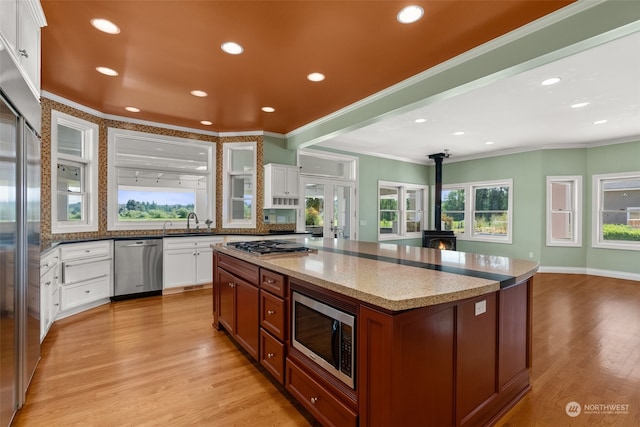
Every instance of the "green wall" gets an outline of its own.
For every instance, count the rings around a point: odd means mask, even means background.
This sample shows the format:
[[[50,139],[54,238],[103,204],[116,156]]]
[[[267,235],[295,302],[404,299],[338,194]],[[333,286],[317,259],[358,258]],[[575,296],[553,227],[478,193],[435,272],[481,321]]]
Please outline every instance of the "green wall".
[[[511,244],[476,242],[462,240],[458,241],[458,249],[462,251],[529,259],[529,253],[545,267],[595,273],[603,271],[640,274],[639,251],[591,248],[592,210],[592,178],[594,174],[640,171],[640,141],[627,143],[587,148],[563,149],[549,149],[463,161],[445,160],[443,168],[443,183],[448,184],[505,179],[513,179],[513,238]],[[336,150],[325,150],[359,157],[359,241],[377,241],[377,192],[378,180],[434,185],[434,167]],[[546,176],[583,176],[583,247],[546,247]],[[273,142],[265,143],[265,163],[272,162],[295,164],[295,152]],[[406,239],[389,242],[417,246],[421,245],[420,239]],[[433,224],[430,217],[428,224]]]
[[[632,143],[602,146],[593,148],[587,150],[586,162],[587,180],[585,184],[585,198],[589,200],[585,213],[585,222],[587,226],[585,243],[587,254],[586,259],[587,265],[590,269],[607,270],[636,273],[640,274],[640,251],[592,248],[591,243],[592,236],[591,231],[591,225],[593,221],[591,208],[592,178],[593,174],[602,174],[624,172],[640,172],[640,141]]]

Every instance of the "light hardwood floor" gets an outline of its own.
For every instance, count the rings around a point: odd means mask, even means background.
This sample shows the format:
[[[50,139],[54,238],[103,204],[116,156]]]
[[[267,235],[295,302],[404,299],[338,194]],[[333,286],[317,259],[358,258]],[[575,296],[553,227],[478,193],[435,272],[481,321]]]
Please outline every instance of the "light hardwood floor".
[[[43,344],[41,360],[27,396],[27,404],[19,411],[13,426],[306,426],[313,423],[306,412],[280,393],[281,388],[268,379],[258,365],[253,363],[234,346],[224,332],[215,331],[211,325],[211,289],[175,295],[117,302],[56,322]],[[577,275],[537,274],[534,280],[532,391],[497,424],[506,427],[537,426],[640,426],[640,283],[592,276]],[[627,414],[582,413],[573,419],[566,414],[565,407],[571,400],[583,405],[628,405]]]

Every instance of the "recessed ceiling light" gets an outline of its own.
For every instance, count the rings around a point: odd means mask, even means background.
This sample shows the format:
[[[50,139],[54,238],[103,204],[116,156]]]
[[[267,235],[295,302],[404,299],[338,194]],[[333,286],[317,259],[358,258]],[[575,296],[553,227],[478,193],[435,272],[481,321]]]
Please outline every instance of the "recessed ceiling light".
[[[576,103],[571,105],[571,108],[582,108],[588,105],[590,103],[586,102],[582,102],[580,103]]]
[[[406,24],[412,23],[418,21],[424,14],[424,10],[421,6],[411,5],[404,8],[399,12],[397,16],[397,20],[401,23]]]
[[[193,90],[190,92],[193,96],[200,97],[205,97],[209,95],[205,92],[201,90]]]
[[[551,78],[546,79],[540,83],[542,84],[540,85],[546,86],[553,85],[560,82],[561,80],[561,78],[557,77],[553,77]]]
[[[413,122],[418,123],[422,123],[426,122],[426,119],[422,118],[418,118],[420,119],[417,119]]]
[[[226,42],[221,45],[221,49],[225,52],[229,54],[236,55],[241,54],[244,50],[242,46],[237,43],[233,42]]]
[[[129,106],[130,107],[125,107],[125,111],[126,109],[127,111],[136,113],[142,111],[138,108]]]
[[[319,82],[324,80],[325,79],[325,75],[321,73],[317,72],[315,72],[307,75],[307,79],[314,82]]]
[[[494,141],[486,141],[485,143],[486,145],[490,145],[494,144]]]
[[[275,108],[268,106],[266,106],[261,108],[261,110],[264,112],[270,113],[275,112]]]
[[[597,125],[607,123],[607,120],[605,119],[601,120],[598,120],[593,122],[593,124]]]
[[[120,33],[120,28],[112,22],[106,19],[99,18],[95,18],[90,21],[92,26],[101,31],[110,34],[116,34]]]
[[[459,131],[457,132],[456,132],[452,135],[459,136],[464,135],[464,132],[463,131]]]
[[[100,67],[96,67],[96,70],[101,73],[108,76],[117,76],[118,74],[118,72],[112,69],[106,67],[98,66]]]
[[[199,122],[203,125],[209,126],[213,124],[211,121],[205,120],[203,120]]]

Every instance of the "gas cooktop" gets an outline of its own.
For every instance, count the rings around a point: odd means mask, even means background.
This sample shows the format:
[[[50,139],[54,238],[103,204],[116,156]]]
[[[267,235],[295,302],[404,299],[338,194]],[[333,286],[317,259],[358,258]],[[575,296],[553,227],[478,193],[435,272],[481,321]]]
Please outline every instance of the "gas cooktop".
[[[284,240],[260,240],[258,241],[230,242],[226,244],[226,246],[257,256],[269,256],[286,255],[316,253],[317,250],[308,248],[301,244]]]

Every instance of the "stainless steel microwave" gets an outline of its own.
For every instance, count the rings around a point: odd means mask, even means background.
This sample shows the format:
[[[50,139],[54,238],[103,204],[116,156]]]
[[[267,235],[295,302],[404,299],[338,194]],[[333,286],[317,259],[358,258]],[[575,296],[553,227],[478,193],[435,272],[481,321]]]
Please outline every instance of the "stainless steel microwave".
[[[355,370],[355,337],[354,316],[314,299],[301,294],[294,291],[292,297],[292,345],[330,373],[355,390],[354,374]]]

